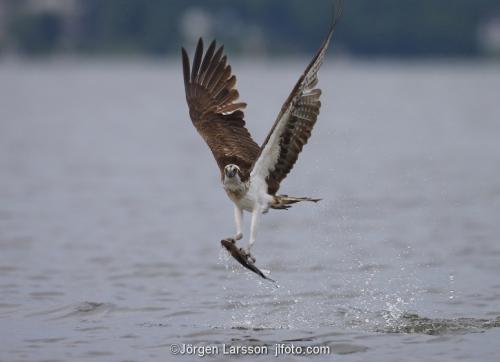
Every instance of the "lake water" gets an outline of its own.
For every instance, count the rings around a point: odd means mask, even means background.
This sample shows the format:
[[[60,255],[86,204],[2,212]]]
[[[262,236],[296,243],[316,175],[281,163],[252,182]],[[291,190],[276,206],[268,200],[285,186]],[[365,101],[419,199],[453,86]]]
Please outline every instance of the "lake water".
[[[220,349],[210,360],[227,360],[221,348],[269,347],[260,359],[273,359],[276,348],[328,346],[315,360],[363,361],[438,360],[498,361],[500,357],[500,64],[472,63],[409,63],[333,61],[330,57],[320,73],[323,108],[312,138],[280,191],[292,195],[324,198],[319,204],[300,204],[287,211],[271,211],[263,217],[254,249],[258,267],[269,270],[279,289],[245,270],[222,250],[219,241],[234,232],[232,205],[221,188],[217,167],[208,149],[189,122],[179,62],[111,62],[53,61],[42,63],[0,62],[0,361],[166,361],[175,359],[170,348],[207,346]],[[234,62],[241,98],[248,103],[247,126],[260,144],[307,60],[286,62]],[[287,360],[305,360],[302,356],[286,355]],[[197,360],[197,356],[183,356],[179,360]],[[244,233],[248,237],[248,213]]]

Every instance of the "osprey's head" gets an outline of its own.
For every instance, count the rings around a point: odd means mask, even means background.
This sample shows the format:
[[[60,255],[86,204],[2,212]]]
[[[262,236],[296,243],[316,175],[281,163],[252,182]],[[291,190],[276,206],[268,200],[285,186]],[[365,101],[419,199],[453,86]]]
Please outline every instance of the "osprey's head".
[[[228,164],[230,165],[226,165],[224,169],[224,174],[226,179],[233,179],[235,178],[240,179],[241,171],[239,167],[237,165],[233,164]]]

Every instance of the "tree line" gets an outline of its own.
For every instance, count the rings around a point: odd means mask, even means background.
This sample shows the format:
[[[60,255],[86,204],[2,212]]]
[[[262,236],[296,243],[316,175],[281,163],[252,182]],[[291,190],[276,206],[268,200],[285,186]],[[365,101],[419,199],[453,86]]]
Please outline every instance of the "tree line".
[[[132,54],[165,55],[178,52],[180,46],[189,39],[190,34],[197,31],[210,31],[205,36],[215,37],[237,51],[253,51],[257,49],[267,55],[310,52],[317,48],[331,18],[332,0],[239,0],[75,0],[75,10],[71,13],[62,13],[53,8],[30,11],[11,4],[5,17],[4,36],[0,38],[0,48],[26,54],[44,54],[58,52],[97,54],[121,53]],[[439,56],[482,56],[481,29],[489,22],[500,19],[500,0],[344,0],[344,15],[338,28],[336,46],[340,51],[359,56],[393,56],[404,57]]]

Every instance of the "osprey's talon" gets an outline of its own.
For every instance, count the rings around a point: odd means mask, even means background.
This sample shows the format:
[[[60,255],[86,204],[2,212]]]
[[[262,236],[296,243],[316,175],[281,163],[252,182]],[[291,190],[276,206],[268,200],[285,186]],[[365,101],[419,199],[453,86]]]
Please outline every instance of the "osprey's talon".
[[[256,262],[256,258],[252,255],[251,254],[249,250],[247,249],[240,248],[240,251],[243,256],[247,259],[247,261],[252,263],[252,264]]]
[[[234,245],[235,244],[237,240],[241,240],[243,238],[243,234],[241,233],[237,234],[236,235],[225,238],[225,240],[231,241]]]

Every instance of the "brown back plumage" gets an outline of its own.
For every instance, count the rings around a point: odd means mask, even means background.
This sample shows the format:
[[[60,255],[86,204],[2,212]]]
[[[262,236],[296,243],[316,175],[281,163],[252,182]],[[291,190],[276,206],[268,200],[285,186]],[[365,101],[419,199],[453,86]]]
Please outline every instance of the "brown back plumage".
[[[321,90],[315,87],[318,82],[317,73],[322,64],[337,22],[342,12],[342,0],[337,0],[335,7],[335,15],[327,37],[297,82],[282,108],[271,130],[261,148],[261,154],[255,165],[255,172],[266,179],[269,194],[273,195],[278,191],[281,181],[286,177],[293,167],[303,147],[310,137],[320,111],[321,104],[320,100]]]
[[[216,41],[212,42],[203,57],[203,42],[200,37],[195,53],[191,70],[189,58],[184,48],[182,48],[182,55],[184,79],[186,95],[190,116],[195,127],[211,149],[223,177],[224,167],[229,164],[235,164],[240,167],[243,182],[249,178],[251,168],[259,154],[260,148],[254,141],[245,126],[243,110],[247,103],[235,102],[240,96],[235,86],[237,78],[231,74],[231,66],[227,64],[227,59],[223,52],[223,45],[216,50]]]

